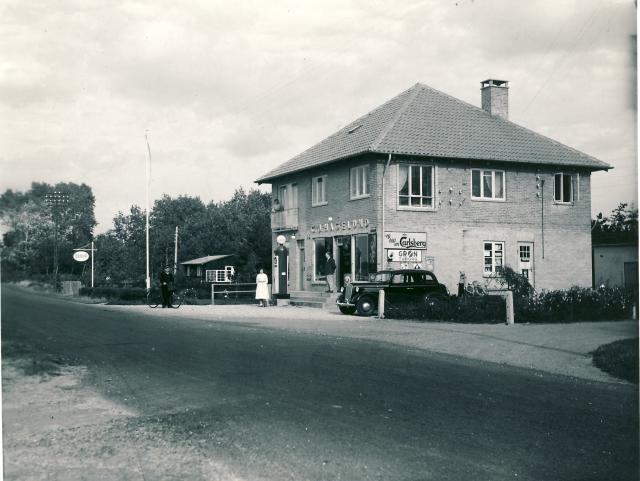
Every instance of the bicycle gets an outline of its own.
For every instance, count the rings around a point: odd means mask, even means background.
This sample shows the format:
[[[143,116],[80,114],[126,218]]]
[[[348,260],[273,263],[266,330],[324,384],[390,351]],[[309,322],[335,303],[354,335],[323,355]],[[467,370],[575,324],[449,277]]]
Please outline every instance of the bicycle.
[[[466,285],[465,288],[465,294],[466,294],[470,296],[484,296],[488,294],[488,292],[485,287],[481,286],[478,282],[479,281],[474,281],[471,283]]]
[[[162,296],[160,291],[155,289],[151,289],[147,294],[147,303],[150,308],[155,308],[163,304]],[[181,295],[175,292],[171,292],[170,303],[171,307],[176,309],[180,307],[182,303],[182,299]]]

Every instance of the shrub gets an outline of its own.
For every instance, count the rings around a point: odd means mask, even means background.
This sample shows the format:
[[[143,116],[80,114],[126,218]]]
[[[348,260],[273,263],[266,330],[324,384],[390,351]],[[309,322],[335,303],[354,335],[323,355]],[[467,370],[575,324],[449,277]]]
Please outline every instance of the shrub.
[[[575,287],[565,290],[543,291],[528,297],[514,298],[515,322],[545,323],[552,322],[605,321],[627,319],[631,317],[631,311],[634,300],[634,295],[619,288],[601,287],[597,289]]]
[[[638,338],[621,340],[601,346],[595,351],[591,353],[593,356],[593,364],[602,370],[616,377],[638,384],[638,377],[639,373],[638,362]]]
[[[468,296],[460,297],[454,296],[433,307],[429,307],[424,303],[417,302],[393,305],[385,304],[385,317],[394,319],[421,320],[468,323],[504,323],[506,318],[505,302],[501,296],[486,295],[488,296]]]
[[[93,298],[104,298],[111,302],[125,301],[127,303],[142,303],[146,302],[146,289],[137,287],[126,288],[114,287],[96,287],[94,288],[82,287],[79,292],[81,296],[87,296]]]

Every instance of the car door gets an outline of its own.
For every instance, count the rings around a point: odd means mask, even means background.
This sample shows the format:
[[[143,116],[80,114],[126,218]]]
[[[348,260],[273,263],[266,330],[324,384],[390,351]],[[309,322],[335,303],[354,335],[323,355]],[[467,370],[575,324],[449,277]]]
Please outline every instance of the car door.
[[[388,287],[385,288],[385,295],[388,303],[392,306],[396,306],[400,305],[405,302],[406,277],[404,273],[394,273],[390,278]]]

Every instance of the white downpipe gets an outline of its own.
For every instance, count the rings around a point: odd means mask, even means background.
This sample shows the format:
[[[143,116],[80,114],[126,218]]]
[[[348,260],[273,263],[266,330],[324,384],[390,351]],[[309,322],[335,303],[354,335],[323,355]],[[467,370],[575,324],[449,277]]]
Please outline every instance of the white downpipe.
[[[381,224],[380,247],[382,267],[383,268],[385,267],[384,263],[386,259],[384,254],[384,243],[385,221],[385,175],[390,163],[393,155],[389,153],[387,162],[383,170],[382,178],[381,193]]]

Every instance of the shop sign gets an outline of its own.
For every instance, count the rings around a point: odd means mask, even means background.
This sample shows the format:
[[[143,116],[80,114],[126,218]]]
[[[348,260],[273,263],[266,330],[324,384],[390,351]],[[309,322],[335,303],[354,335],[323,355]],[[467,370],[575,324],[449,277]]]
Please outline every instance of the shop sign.
[[[390,262],[422,262],[422,250],[390,249],[387,249],[387,257]]]
[[[383,247],[387,249],[423,250],[427,250],[427,237],[426,232],[385,232],[383,240]]]
[[[89,253],[85,251],[76,251],[73,255],[73,259],[79,262],[83,262],[87,261],[90,257]]]
[[[358,229],[366,229],[369,225],[369,219],[365,218],[359,218],[361,219],[356,219],[341,221],[322,223],[324,224],[315,224],[310,227],[311,234],[326,232],[333,232],[348,231]]]

